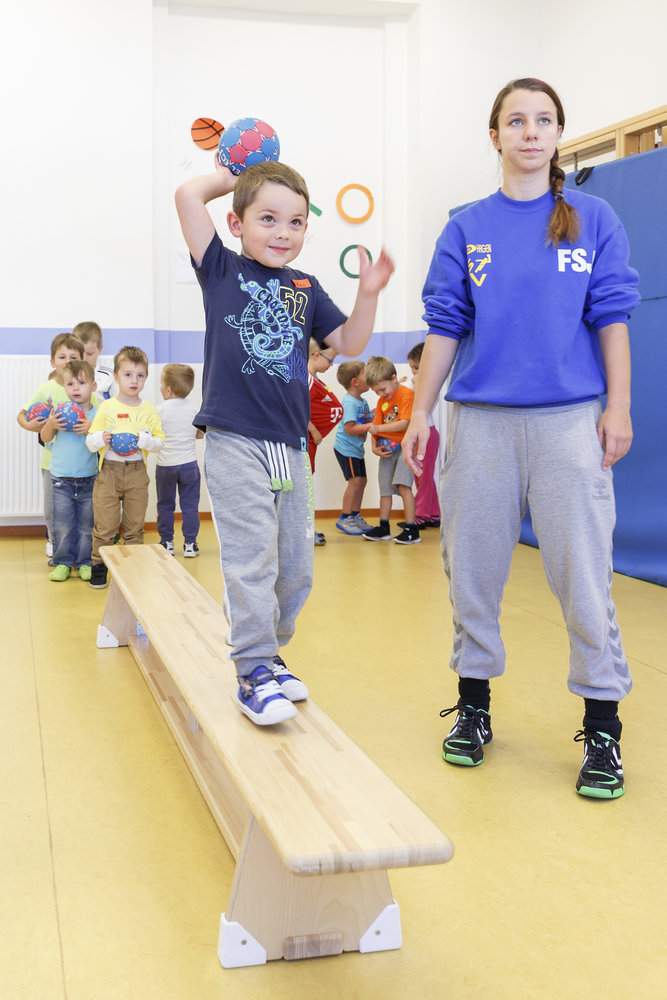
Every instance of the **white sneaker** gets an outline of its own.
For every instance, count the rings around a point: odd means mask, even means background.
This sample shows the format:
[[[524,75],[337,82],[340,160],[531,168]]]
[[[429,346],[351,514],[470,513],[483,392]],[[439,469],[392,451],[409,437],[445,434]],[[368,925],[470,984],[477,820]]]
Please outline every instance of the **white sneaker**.
[[[45,553],[47,558],[51,559],[53,555],[53,546],[51,542],[47,541],[45,545]]]
[[[290,702],[304,700],[308,697],[308,690],[305,684],[291,673],[280,656],[274,656],[271,664],[269,668],[274,678],[278,683],[282,693]]]
[[[193,558],[199,556],[199,550],[198,546],[196,542],[190,543],[184,543],[184,558]]]
[[[173,541],[162,541],[159,543],[169,554],[174,555],[174,545]]]

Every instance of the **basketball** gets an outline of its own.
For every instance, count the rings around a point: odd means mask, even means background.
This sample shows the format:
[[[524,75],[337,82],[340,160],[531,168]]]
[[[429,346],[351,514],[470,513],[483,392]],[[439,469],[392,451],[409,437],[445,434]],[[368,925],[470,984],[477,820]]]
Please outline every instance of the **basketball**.
[[[86,419],[86,415],[78,404],[69,401],[58,404],[55,409],[54,414],[65,422],[65,430],[73,430],[74,426],[80,421]]]
[[[242,118],[234,122],[223,131],[218,144],[218,158],[221,165],[227,167],[234,175],[238,175],[249,166],[257,163],[279,159],[280,145],[276,132],[269,124],[257,118]]]
[[[137,452],[138,448],[138,435],[128,432],[117,432],[111,434],[111,447],[118,455],[131,455]]]
[[[46,403],[36,402],[26,411],[26,418],[29,422],[35,419],[45,420],[49,417],[53,408]]]
[[[221,136],[224,130],[224,126],[212,118],[197,118],[193,123],[191,127],[191,137],[196,145],[205,150],[211,150],[217,148]]]

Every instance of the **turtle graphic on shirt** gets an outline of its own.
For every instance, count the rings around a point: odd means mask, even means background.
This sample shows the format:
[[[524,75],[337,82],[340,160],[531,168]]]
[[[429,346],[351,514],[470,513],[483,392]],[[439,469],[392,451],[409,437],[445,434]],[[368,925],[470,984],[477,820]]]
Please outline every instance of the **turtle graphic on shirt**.
[[[256,365],[261,366],[268,374],[278,376],[287,383],[294,378],[305,380],[306,363],[300,352],[294,352],[295,343],[303,339],[303,331],[293,324],[286,306],[279,297],[280,283],[278,279],[269,279],[265,289],[254,280],[245,281],[240,272],[238,276],[241,289],[249,294],[250,298],[239,320],[232,316],[226,316],[226,322],[239,331],[242,345],[248,356],[241,370],[246,374],[254,374]]]

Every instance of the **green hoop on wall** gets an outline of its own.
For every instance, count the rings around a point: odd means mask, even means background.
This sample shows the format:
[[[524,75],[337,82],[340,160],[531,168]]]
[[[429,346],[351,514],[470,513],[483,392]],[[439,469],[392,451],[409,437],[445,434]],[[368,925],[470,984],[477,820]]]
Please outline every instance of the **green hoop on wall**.
[[[360,244],[351,244],[342,251],[339,262],[341,269],[345,275],[351,278],[357,279],[360,276],[348,270],[345,265],[345,258],[349,251],[358,249],[365,251],[370,263],[374,262],[372,256],[369,250],[364,246]]]

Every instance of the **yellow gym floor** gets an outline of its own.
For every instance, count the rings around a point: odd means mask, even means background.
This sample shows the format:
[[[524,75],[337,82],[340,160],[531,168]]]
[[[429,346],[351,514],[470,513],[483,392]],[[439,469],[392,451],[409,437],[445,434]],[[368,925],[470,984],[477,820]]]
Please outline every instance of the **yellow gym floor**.
[[[455,768],[441,761],[440,744],[451,723],[438,712],[456,702],[456,679],[447,667],[452,625],[436,530],[425,531],[420,546],[372,543],[338,533],[332,520],[318,520],[328,544],[315,550],[315,586],[285,658],[324,710],[443,828],[456,847],[448,865],[390,872],[391,885],[401,911],[404,945],[397,951],[222,970],[216,955],[218,927],[234,870],[231,856],[128,650],[96,649],[96,631],[107,595],[74,578],[60,585],[49,582],[43,538],[0,538],[0,592],[3,627],[2,793],[0,799],[1,893],[0,952],[3,1000],[339,1000],[413,998],[424,1000],[579,1000],[600,994],[627,1000],[662,999],[667,979],[664,915],[667,861],[667,593],[664,588],[617,575],[613,592],[636,687],[622,705],[626,796],[612,803],[583,800],[573,790],[583,750],[571,740],[581,723],[582,703],[566,691],[568,645],[559,609],[547,586],[536,549],[518,546],[501,618],[509,669],[491,690],[494,737],[481,768]],[[217,542],[210,522],[204,522],[199,541],[202,555],[184,564],[211,594],[221,595]]]

